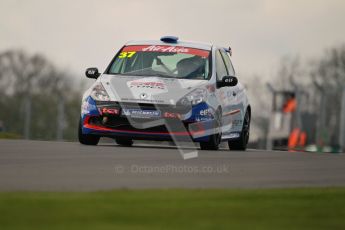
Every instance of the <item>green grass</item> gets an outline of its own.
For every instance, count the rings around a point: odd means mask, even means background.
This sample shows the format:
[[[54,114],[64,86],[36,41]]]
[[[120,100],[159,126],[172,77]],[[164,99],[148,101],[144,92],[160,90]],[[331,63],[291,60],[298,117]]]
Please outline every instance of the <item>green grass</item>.
[[[0,193],[0,229],[95,229],[99,230],[106,229],[237,229],[309,229],[313,230],[320,229],[345,229],[345,188],[312,188],[308,189],[274,189],[252,190],[119,190],[108,192],[80,193],[48,193],[43,192],[31,193],[22,192],[16,193]]]

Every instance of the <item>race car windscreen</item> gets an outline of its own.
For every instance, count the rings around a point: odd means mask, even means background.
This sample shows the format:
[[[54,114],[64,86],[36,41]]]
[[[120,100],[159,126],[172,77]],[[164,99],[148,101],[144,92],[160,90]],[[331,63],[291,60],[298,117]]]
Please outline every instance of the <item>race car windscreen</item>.
[[[155,76],[176,78],[185,79],[192,79],[207,80],[210,76],[210,51],[186,47],[172,46],[141,45],[136,45],[134,46],[125,46],[116,57],[108,70],[108,74],[113,74],[133,76]]]

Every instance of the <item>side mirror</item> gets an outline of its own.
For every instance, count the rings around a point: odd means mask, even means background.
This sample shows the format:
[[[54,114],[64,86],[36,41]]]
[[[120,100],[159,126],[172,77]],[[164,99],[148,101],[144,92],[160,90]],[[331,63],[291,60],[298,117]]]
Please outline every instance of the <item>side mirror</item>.
[[[234,76],[224,76],[222,79],[222,81],[217,83],[218,87],[235,86],[238,84],[238,79]]]
[[[100,73],[99,73],[97,68],[88,68],[85,73],[86,77],[89,78],[97,79],[100,75]]]

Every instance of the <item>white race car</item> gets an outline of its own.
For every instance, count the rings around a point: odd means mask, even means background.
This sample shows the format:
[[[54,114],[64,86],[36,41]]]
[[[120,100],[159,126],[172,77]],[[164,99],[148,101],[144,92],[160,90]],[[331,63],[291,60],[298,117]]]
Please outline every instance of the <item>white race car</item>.
[[[86,77],[97,79],[94,84],[83,94],[79,132],[79,142],[88,145],[97,145],[101,136],[114,138],[117,143],[124,146],[131,146],[136,139],[147,140],[166,140],[199,142],[202,150],[217,150],[221,141],[227,141],[231,150],[245,150],[248,142],[250,129],[251,109],[243,85],[239,83],[230,58],[231,54],[231,49],[203,43],[180,41],[177,37],[167,36],[155,41],[132,41],[123,46],[115,56],[103,74],[99,73],[97,68],[87,68]]]

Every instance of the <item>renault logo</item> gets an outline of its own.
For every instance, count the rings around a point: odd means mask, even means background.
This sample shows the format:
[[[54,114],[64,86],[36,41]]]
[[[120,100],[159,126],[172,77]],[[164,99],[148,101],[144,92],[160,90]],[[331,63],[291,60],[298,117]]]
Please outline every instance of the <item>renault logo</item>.
[[[145,93],[141,93],[140,95],[140,99],[146,99],[148,95]]]

